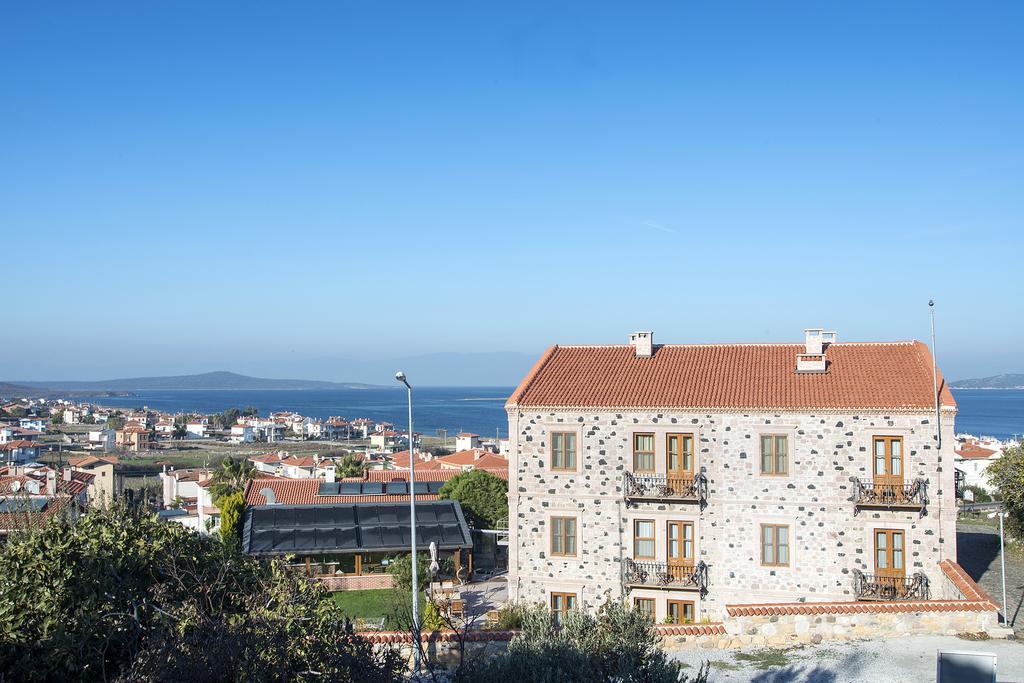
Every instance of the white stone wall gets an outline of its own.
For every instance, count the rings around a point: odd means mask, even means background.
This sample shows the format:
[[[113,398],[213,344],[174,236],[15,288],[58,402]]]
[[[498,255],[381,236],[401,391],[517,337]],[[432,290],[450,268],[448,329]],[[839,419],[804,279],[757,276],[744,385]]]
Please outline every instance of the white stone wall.
[[[664,562],[666,519],[695,522],[696,560],[709,564],[710,591],[702,602],[693,591],[633,591],[633,596],[658,597],[656,620],[665,618],[665,599],[695,600],[700,619],[721,620],[727,603],[851,600],[853,569],[873,574],[873,529],[904,529],[907,576],[922,570],[931,580],[933,597],[944,597],[939,560],[956,557],[953,463],[953,414],[944,414],[941,458],[935,442],[934,414],[822,413],[553,412],[509,410],[509,423],[512,436],[510,503],[510,592],[512,599],[547,602],[552,591],[576,592],[584,605],[593,605],[606,593],[622,595],[622,560],[632,554],[632,520],[655,519],[658,559]],[[664,473],[666,433],[695,433],[696,465],[709,479],[709,504],[703,511],[693,502],[626,503],[623,496],[623,473],[632,468],[632,433],[655,432],[657,469]],[[920,477],[927,479],[930,502],[923,518],[915,511],[865,509],[854,515],[852,476],[871,481],[871,445],[873,436],[903,436],[905,483]],[[761,523],[789,524],[791,560],[788,567],[761,567],[759,535]],[[759,437],[762,432],[789,434],[789,475],[780,477],[759,474]],[[578,551],[576,559],[549,557],[550,517],[558,515],[578,516]],[[549,467],[549,431],[576,431],[579,450],[577,472],[552,472]]]

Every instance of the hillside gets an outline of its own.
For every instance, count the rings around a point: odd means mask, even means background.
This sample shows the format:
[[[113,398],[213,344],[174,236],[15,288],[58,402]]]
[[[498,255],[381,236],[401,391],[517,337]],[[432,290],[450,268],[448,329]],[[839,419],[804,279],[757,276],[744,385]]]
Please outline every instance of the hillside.
[[[1008,373],[982,378],[958,380],[951,383],[951,388],[972,389],[1024,389],[1024,374],[1016,373]]]
[[[19,385],[49,392],[119,392],[191,390],[273,390],[366,388],[373,385],[357,383],[342,383],[312,380],[257,378],[224,371],[191,375],[131,378],[91,381],[18,381]]]

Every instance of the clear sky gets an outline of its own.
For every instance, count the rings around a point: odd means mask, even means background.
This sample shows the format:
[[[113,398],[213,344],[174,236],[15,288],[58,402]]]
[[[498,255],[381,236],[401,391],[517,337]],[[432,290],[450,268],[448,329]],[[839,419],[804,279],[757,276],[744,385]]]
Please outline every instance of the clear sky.
[[[623,342],[633,329],[653,329],[659,342],[798,341],[805,326],[826,326],[846,340],[928,338],[927,298],[938,301],[940,363],[952,378],[1024,370],[1021,257],[1024,236],[1024,2],[921,2],[510,3],[381,2],[228,3],[224,2],[4,3],[0,13],[0,208],[5,290],[0,379],[84,379],[225,369],[277,377],[328,358],[378,359],[441,351],[537,353],[554,342]]]

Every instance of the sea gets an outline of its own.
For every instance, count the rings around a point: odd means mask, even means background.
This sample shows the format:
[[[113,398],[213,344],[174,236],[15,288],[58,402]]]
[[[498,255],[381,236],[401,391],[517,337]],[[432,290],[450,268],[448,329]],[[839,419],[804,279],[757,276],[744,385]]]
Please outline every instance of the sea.
[[[401,428],[407,424],[406,390],[400,388],[367,388],[363,389],[311,390],[149,391],[140,391],[131,396],[90,398],[93,403],[124,408],[148,407],[160,411],[213,413],[232,407],[255,406],[262,416],[277,411],[293,411],[309,417],[322,418],[336,415],[351,419],[362,417],[391,422]],[[425,387],[414,389],[414,427],[419,433],[430,434],[442,429],[452,434],[462,431],[470,431],[485,436],[507,436],[507,417],[503,406],[513,387]],[[956,432],[1007,439],[1024,434],[1024,390],[995,390],[960,389],[952,391],[960,409],[956,419]]]

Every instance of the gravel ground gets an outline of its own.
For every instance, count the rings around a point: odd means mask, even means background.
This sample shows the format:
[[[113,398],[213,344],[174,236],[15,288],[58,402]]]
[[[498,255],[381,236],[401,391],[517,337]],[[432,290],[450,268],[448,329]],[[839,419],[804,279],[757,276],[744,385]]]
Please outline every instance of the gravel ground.
[[[671,652],[670,656],[688,665],[687,672],[695,672],[703,660],[708,659],[712,662],[710,681],[714,683],[738,682],[773,683],[906,683],[935,681],[936,653],[940,650],[973,651],[997,654],[997,680],[1002,683],[1024,683],[1024,643],[1013,640],[970,641],[948,636],[918,636],[898,639],[878,640],[847,643],[828,643],[784,650],[709,651],[699,650]]]
[[[999,605],[1002,599],[998,528],[989,526],[960,523],[957,528],[958,562],[970,576],[982,586]],[[1010,552],[1006,557],[1007,621],[1009,626],[1013,627],[1018,639],[1024,639],[1024,559]]]

